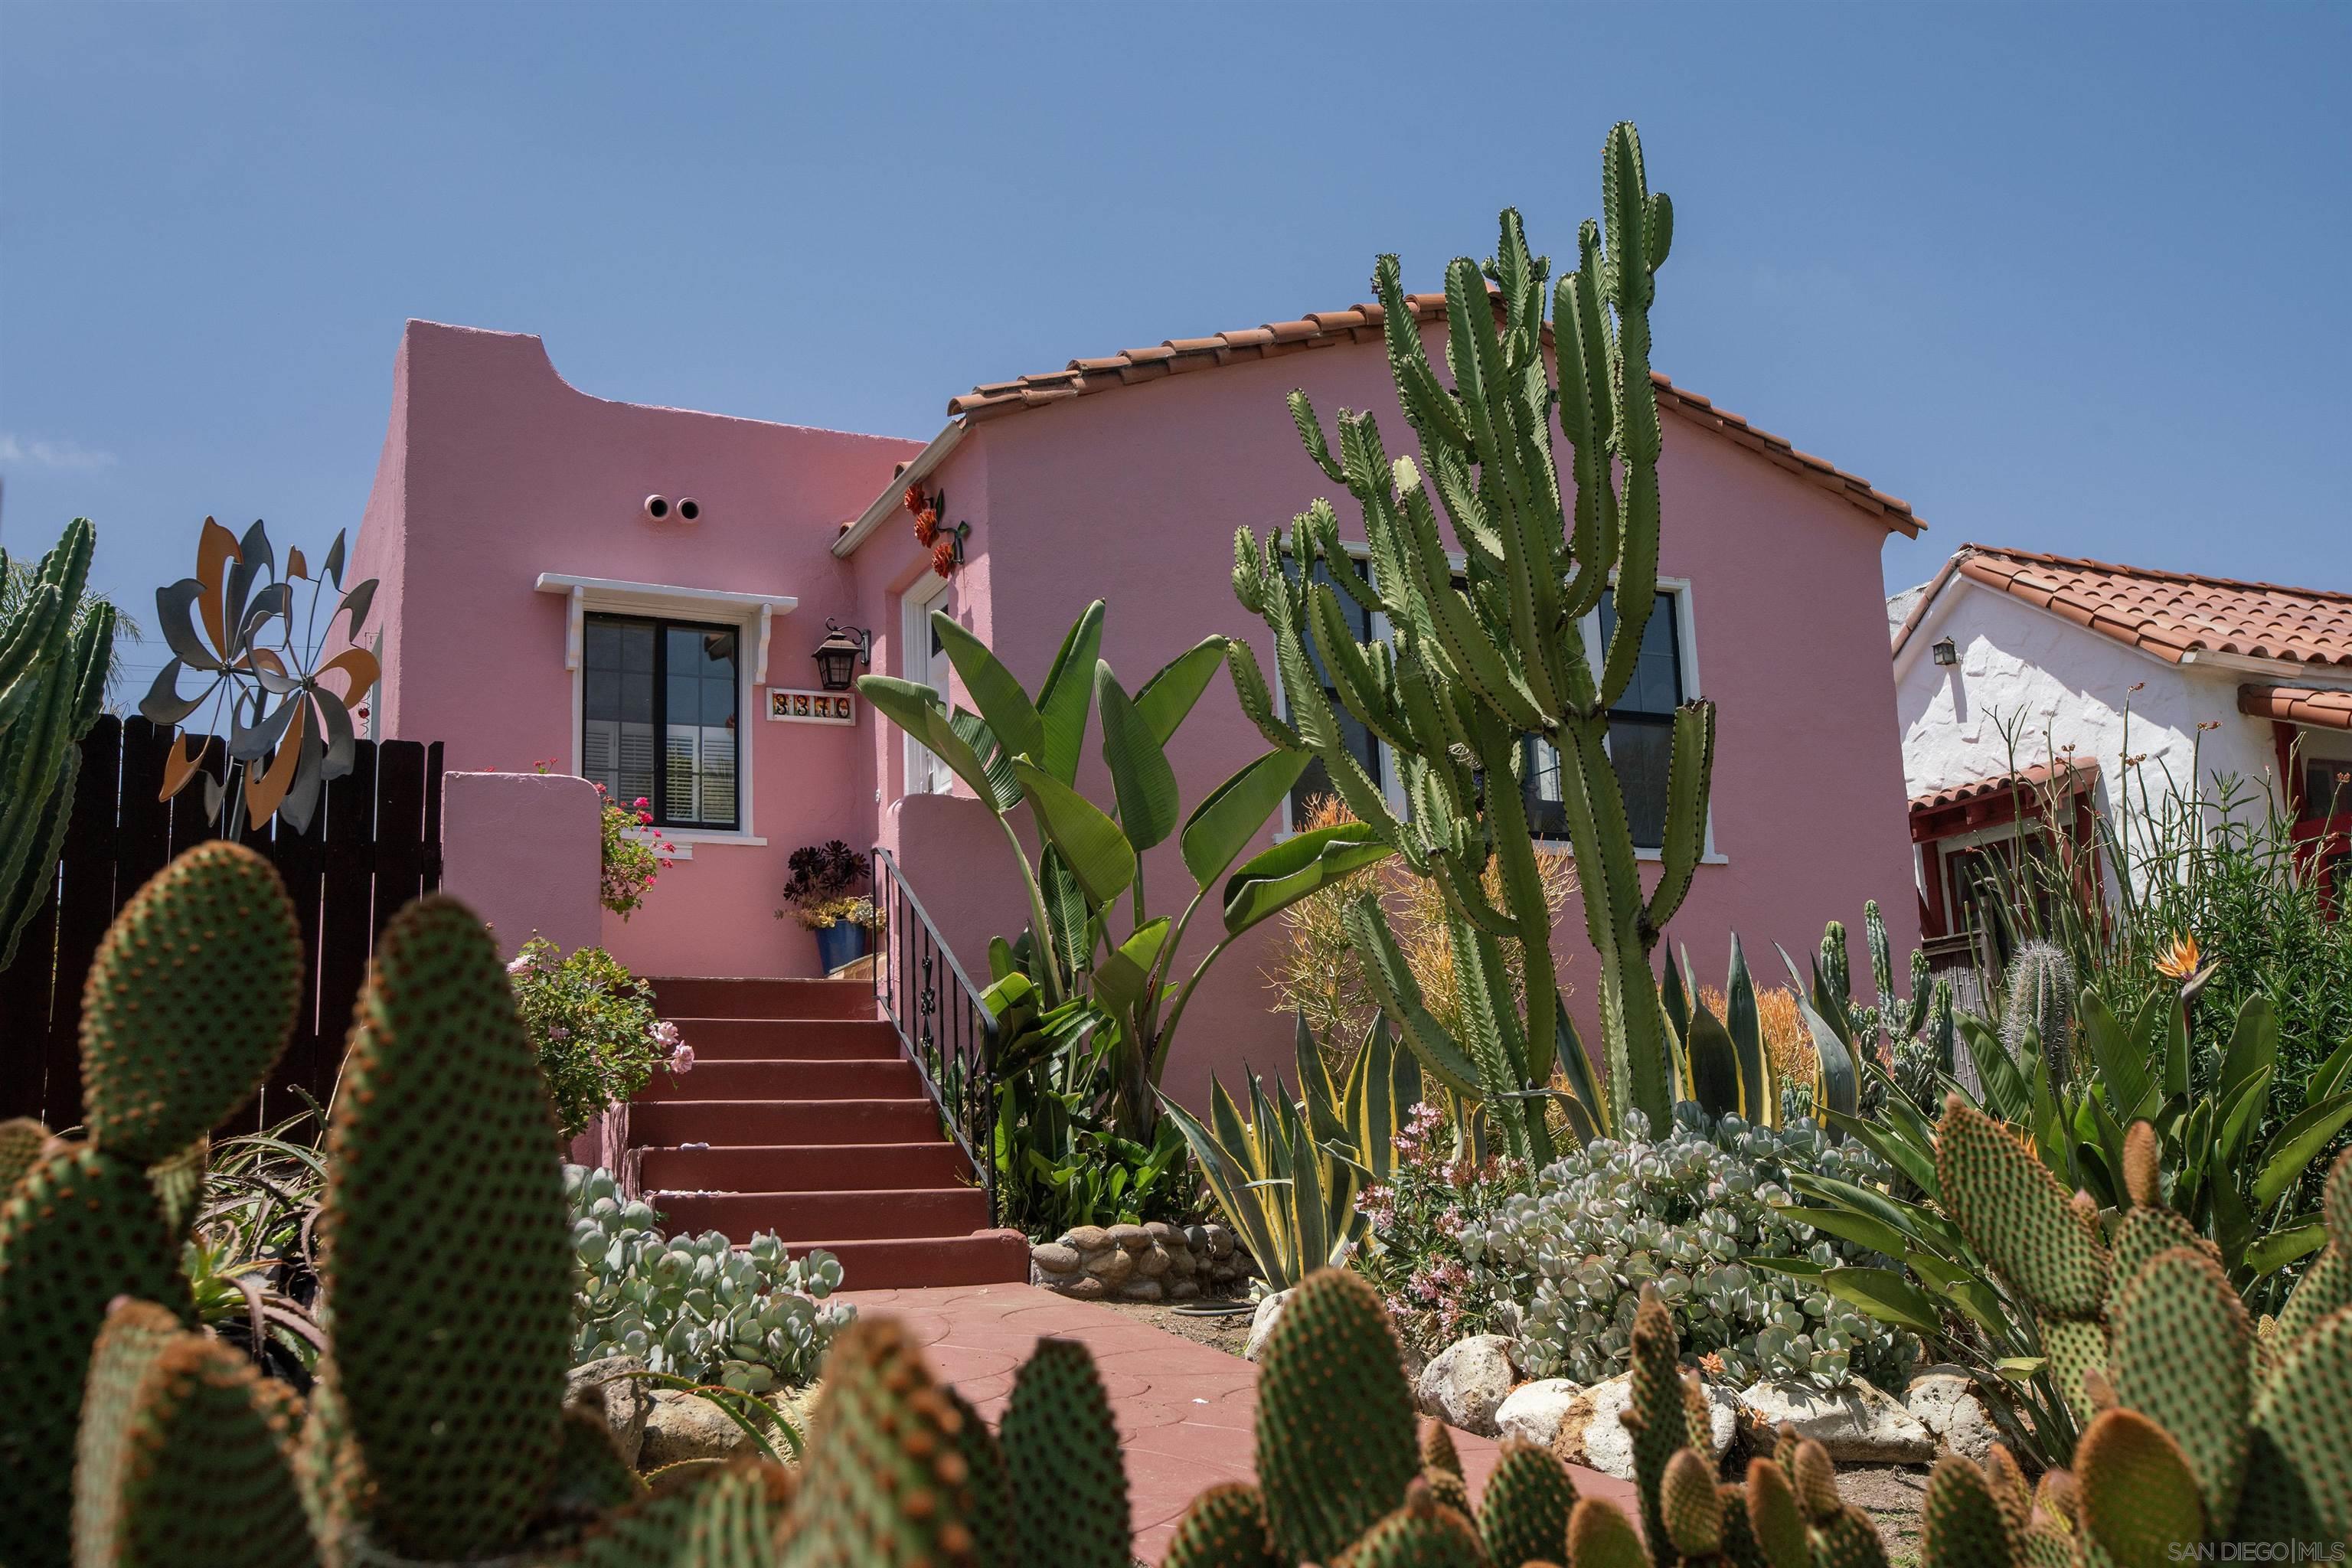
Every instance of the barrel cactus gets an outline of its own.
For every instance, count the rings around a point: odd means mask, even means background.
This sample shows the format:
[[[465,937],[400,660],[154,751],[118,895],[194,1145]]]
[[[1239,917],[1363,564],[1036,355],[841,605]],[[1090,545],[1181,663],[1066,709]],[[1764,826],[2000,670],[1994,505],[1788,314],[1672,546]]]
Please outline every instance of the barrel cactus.
[[[2001,1042],[2013,1060],[2028,1060],[2027,1035],[2030,1029],[2037,1037],[2053,1087],[2067,1083],[2077,986],[2073,964],[2065,951],[2043,940],[2021,943],[2008,965],[2000,1030]]]

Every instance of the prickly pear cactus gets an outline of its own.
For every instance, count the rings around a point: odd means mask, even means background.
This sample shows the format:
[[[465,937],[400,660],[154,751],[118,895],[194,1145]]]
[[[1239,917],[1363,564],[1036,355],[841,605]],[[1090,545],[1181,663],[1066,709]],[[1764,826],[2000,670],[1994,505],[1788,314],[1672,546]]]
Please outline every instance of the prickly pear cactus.
[[[83,990],[80,1043],[90,1141],[128,1159],[150,1165],[179,1155],[237,1108],[274,1067],[291,1032],[301,993],[304,954],[291,907],[276,869],[248,847],[217,840],[184,853],[133,897],[114,921],[95,957]]]
[[[131,1302],[111,1313],[93,1349],[90,1402],[79,1436],[72,1535],[77,1563],[112,1568],[315,1568],[320,1560],[294,1475],[289,1450],[297,1400],[282,1384],[260,1377],[250,1359],[221,1341],[181,1330],[173,1315],[150,1303]]]
[[[1514,1436],[1507,1439],[1486,1485],[1476,1521],[1489,1557],[1497,1564],[1516,1564],[1553,1555],[1564,1549],[1568,1520],[1578,1500],[1578,1491],[1565,1467],[1547,1450]]]
[[[1092,1356],[1079,1342],[1049,1338],[1042,1341],[1016,1375],[1000,1436],[1012,1484],[1014,1531],[1027,1553],[1074,1568],[1128,1568],[1130,1531],[1127,1482],[1120,1461],[1118,1435]]]
[[[1276,1550],[1295,1561],[1327,1562],[1394,1509],[1419,1468],[1412,1398],[1387,1313],[1369,1285],[1353,1273],[1324,1268],[1311,1275],[1295,1289],[1265,1349],[1259,1379],[1255,1439],[1259,1479]]]
[[[37,1119],[16,1118],[0,1122],[0,1202],[4,1202],[13,1185],[33,1164],[50,1138],[49,1129]]]
[[[1334,1568],[1489,1568],[1490,1560],[1470,1521],[1457,1510],[1444,1504],[1425,1480],[1412,1482],[1402,1506],[1378,1521],[1338,1559]]]
[[[965,1456],[966,1410],[937,1384],[911,1335],[896,1319],[877,1318],[855,1323],[837,1339],[825,1364],[824,1394],[813,1425],[783,1563],[795,1568],[978,1568],[984,1559],[970,1522],[980,1513],[979,1474]]]
[[[321,1215],[339,1391],[352,1447],[367,1479],[364,1523],[372,1538],[410,1556],[435,1559],[487,1555],[514,1543],[549,1489],[561,1440],[561,1401],[572,1325],[573,1266],[554,1123],[546,1089],[494,943],[479,921],[457,901],[435,896],[411,904],[388,925],[358,1005],[328,1141],[331,1184]]]
[[[163,1303],[183,1319],[192,1310],[166,1220],[142,1165],[84,1144],[50,1153],[21,1178],[0,1210],[0,1387],[8,1391],[0,1415],[0,1541],[22,1542],[7,1559],[13,1568],[64,1563],[68,1530],[74,1444],[89,1350],[112,1299],[126,1294]]]
[[[1181,1520],[1162,1562],[1162,1568],[1278,1568],[1266,1522],[1264,1500],[1256,1487],[1243,1483],[1223,1483],[1197,1495]]]

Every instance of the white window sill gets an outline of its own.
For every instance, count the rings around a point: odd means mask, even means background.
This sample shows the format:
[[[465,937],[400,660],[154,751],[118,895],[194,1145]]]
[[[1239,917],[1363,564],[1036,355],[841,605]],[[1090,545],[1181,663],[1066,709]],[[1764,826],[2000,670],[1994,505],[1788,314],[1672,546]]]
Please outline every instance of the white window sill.
[[[676,861],[688,861],[694,858],[694,846],[765,847],[769,842],[764,837],[712,830],[651,828],[631,830],[627,837],[637,842],[652,844],[656,837],[673,846],[669,858]]]

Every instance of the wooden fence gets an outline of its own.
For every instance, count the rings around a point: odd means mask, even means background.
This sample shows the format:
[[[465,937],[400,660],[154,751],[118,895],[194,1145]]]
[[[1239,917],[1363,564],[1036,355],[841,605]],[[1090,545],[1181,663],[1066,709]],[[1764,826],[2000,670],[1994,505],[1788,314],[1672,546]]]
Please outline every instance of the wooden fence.
[[[107,716],[87,736],[56,889],[26,931],[13,963],[0,973],[0,1118],[30,1114],[62,1131],[83,1120],[79,1041],[83,982],[91,959],[117,911],[173,855],[221,834],[206,817],[202,781],[193,782],[169,803],[157,800],[173,733],[141,719]],[[305,833],[274,822],[247,832],[243,840],[275,864],[287,886],[305,942],[307,982],[293,1038],[261,1095],[232,1115],[223,1131],[244,1131],[272,1123],[303,1109],[296,1086],[324,1103],[331,1091],[352,1006],[365,976],[375,937],[403,904],[440,886],[442,747],[411,742],[360,742],[352,772],[326,784],[320,807]],[[204,766],[218,775],[225,749],[216,736],[208,740]]]

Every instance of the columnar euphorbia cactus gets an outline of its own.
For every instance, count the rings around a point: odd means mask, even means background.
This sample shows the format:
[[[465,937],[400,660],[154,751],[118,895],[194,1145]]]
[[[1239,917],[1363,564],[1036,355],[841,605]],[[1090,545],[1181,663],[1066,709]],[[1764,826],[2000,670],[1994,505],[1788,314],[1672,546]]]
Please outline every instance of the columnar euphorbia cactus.
[[[1513,1153],[1541,1162],[1549,1152],[1542,1095],[1557,1059],[1569,1070],[1578,1126],[1612,1127],[1628,1107],[1665,1126],[1671,1110],[1669,1035],[1650,954],[1687,890],[1704,846],[1714,721],[1709,704],[1687,703],[1675,715],[1662,873],[1646,897],[1622,793],[1607,752],[1608,713],[1629,689],[1654,605],[1659,547],[1659,410],[1649,368],[1649,308],[1673,227],[1667,198],[1648,190],[1636,132],[1617,125],[1603,153],[1605,225],[1582,226],[1577,267],[1558,280],[1546,322],[1547,259],[1530,256],[1517,212],[1503,214],[1498,249],[1486,266],[1457,258],[1446,270],[1449,388],[1431,365],[1393,255],[1375,268],[1392,376],[1423,454],[1391,461],[1370,413],[1340,414],[1337,456],[1305,394],[1292,394],[1291,410],[1309,455],[1361,508],[1370,576],[1359,573],[1329,504],[1318,500],[1285,537],[1236,537],[1235,592],[1272,629],[1285,711],[1278,710],[1246,643],[1234,643],[1231,666],[1244,708],[1270,739],[1313,751],[1350,810],[1444,891],[1468,1005],[1459,1039],[1431,1018],[1375,902],[1354,910],[1349,928],[1384,1007],[1426,1062],[1455,1092],[1484,1100]],[[1553,746],[1597,974],[1609,1078],[1605,1100],[1573,1047],[1556,994],[1549,920],[1519,789],[1531,736]],[[1346,746],[1342,713],[1390,745],[1401,763],[1407,812],[1398,813]],[[1356,642],[1339,595],[1387,619],[1394,641]],[[1613,588],[1616,616],[1598,669],[1587,652],[1586,624]],[[1553,412],[1572,453],[1572,496],[1553,461]],[[1512,999],[1502,942],[1524,953],[1524,1005]],[[1501,865],[1499,905],[1481,883],[1490,860]]]
[[[95,530],[87,519],[76,519],[39,565],[14,609],[0,619],[0,970],[12,963],[19,935],[45,897],[67,828],[79,763],[79,743],[100,714],[110,658],[115,611],[102,600],[82,607],[83,593],[95,543]],[[0,550],[0,576],[7,571],[6,554]]]

